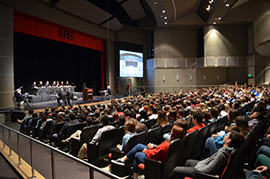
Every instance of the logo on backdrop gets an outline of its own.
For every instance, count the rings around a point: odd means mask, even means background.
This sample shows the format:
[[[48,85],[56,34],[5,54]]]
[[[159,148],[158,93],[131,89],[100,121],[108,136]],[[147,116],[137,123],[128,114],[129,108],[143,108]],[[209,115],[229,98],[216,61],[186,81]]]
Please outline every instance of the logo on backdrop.
[[[58,32],[58,36],[64,38],[68,39],[73,40],[74,36],[73,38],[73,32],[67,31],[68,30],[59,29]]]

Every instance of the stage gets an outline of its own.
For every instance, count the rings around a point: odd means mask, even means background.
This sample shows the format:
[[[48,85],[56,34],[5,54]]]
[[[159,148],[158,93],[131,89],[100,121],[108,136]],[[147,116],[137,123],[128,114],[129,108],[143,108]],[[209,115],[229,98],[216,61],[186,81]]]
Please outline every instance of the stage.
[[[72,100],[71,102],[71,106],[72,104],[74,108],[75,107],[79,105],[83,106],[87,105],[85,106],[100,104],[106,103],[110,103],[111,99],[120,99],[125,97],[124,95],[120,96],[114,96],[110,95],[112,96],[95,96],[94,95],[93,100],[85,101],[83,101],[83,98],[79,98],[76,100]],[[51,108],[55,106],[58,106],[57,101],[58,100],[51,100],[53,101],[42,102],[30,103],[30,107],[26,106],[26,104],[25,104],[19,108],[20,107],[14,107],[14,109],[18,109],[22,110],[27,111],[30,109],[34,109],[36,112],[43,111],[45,110],[43,109],[47,107]],[[68,106],[68,104],[64,103],[64,106]]]

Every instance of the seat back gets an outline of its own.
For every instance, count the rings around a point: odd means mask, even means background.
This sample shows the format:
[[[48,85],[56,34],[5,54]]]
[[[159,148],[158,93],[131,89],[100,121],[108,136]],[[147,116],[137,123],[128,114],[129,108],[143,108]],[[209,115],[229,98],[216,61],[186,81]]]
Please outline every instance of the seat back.
[[[187,129],[191,128],[191,127],[195,125],[192,123],[193,116],[192,118],[191,116],[185,119],[187,122]]]
[[[248,156],[251,149],[254,145],[255,141],[257,135],[259,135],[261,128],[264,126],[263,121],[260,121],[246,137],[244,143],[239,147],[241,148],[236,149],[234,154],[232,155],[229,163],[226,170],[223,175],[223,179],[236,178],[241,178],[242,174],[243,164],[244,166],[245,157]]]
[[[214,133],[216,133],[220,131],[221,121],[222,123],[221,119],[217,119],[215,122],[215,126]]]
[[[117,145],[116,142],[116,137],[114,136],[117,136],[118,131],[119,130],[115,128],[113,129],[108,130],[104,132],[103,132],[100,140],[98,146],[98,156],[97,160],[100,160],[108,156],[110,148],[115,147]]]
[[[149,130],[157,121],[157,119],[149,119],[144,122],[144,123],[147,127]]]
[[[162,173],[163,179],[168,179],[173,177],[173,170],[177,165],[178,167],[179,163],[183,149],[184,149],[185,139],[185,138],[181,139],[177,139],[172,142],[171,142],[166,158],[164,162]]]
[[[65,123],[66,122],[60,122],[58,123],[57,123],[55,127],[54,132],[55,133],[59,134],[59,132],[60,132],[62,128]]]
[[[117,136],[114,138],[116,138],[116,142],[117,144],[121,144],[122,143],[122,139],[124,135],[125,131],[125,127],[124,126],[120,126],[118,129]]]
[[[215,129],[216,125],[216,121],[213,122],[208,124],[209,127],[208,132],[208,136],[212,136],[210,135],[214,134]]]
[[[140,143],[145,144],[146,142],[147,132],[143,131],[144,132],[141,132],[137,134],[135,134],[130,138],[123,151],[125,154],[137,144]]]
[[[166,133],[170,132],[173,126],[173,124],[169,123],[171,124],[167,124],[165,125],[161,128],[161,132],[162,136]]]
[[[100,127],[100,125],[94,125],[92,126],[88,126],[84,128],[83,128],[80,139],[80,143],[79,147],[80,146],[84,143],[86,143],[90,142],[96,133],[97,131]]]
[[[183,151],[182,152],[181,157],[179,161],[179,165],[182,166],[184,166],[187,159],[191,159],[195,158],[193,156],[193,152],[192,154],[194,144],[197,138],[198,132],[197,130],[193,132],[188,134],[187,135],[186,137],[184,146],[185,146]]]
[[[222,120],[220,130],[224,130],[224,129],[228,122],[228,116],[226,116],[220,119]]]
[[[246,111],[247,112],[251,111],[253,107],[255,104],[255,102],[252,102],[248,104],[243,107],[242,107],[238,110],[242,116],[246,115]]]
[[[64,138],[67,138],[78,130],[82,130],[85,124],[80,123],[78,124],[73,124],[68,126],[66,130]]]
[[[149,129],[148,132],[146,142],[147,145],[149,143],[160,144],[162,140],[161,132],[161,128],[159,127],[155,127],[157,128]]]
[[[193,147],[193,158],[197,160],[200,160],[202,158],[204,146],[205,146],[205,142],[206,140],[209,136],[208,135],[208,131],[209,127],[207,124],[207,126],[200,128],[198,131],[197,137]]]

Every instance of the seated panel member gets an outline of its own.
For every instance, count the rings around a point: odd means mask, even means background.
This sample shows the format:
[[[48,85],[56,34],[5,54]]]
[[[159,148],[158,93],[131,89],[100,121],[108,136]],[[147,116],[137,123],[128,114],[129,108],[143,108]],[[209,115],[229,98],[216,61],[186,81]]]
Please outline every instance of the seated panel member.
[[[24,101],[27,105],[28,106],[30,107],[30,105],[26,97],[21,94],[21,88],[17,88],[19,89],[15,90],[14,94],[16,99],[19,104],[20,102],[20,105],[22,105]]]
[[[43,82],[41,81],[39,81],[38,87],[43,87]]]

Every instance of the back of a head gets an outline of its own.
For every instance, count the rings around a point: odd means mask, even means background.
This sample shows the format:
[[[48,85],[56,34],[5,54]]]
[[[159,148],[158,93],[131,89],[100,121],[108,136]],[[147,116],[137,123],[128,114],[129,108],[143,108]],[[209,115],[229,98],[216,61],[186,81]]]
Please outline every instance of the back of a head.
[[[184,129],[185,133],[187,132],[188,125],[186,120],[182,119],[177,119],[174,123],[174,125],[181,127]]]
[[[217,118],[219,114],[219,110],[215,107],[212,107],[210,110],[210,111],[212,118]]]
[[[92,121],[93,121],[92,117],[88,116],[87,115],[86,120],[87,126],[91,126],[92,125]]]
[[[230,135],[229,138],[230,139],[231,139],[230,147],[237,148],[239,148],[242,144],[244,141],[244,136],[238,132],[234,130],[232,130]]]
[[[69,113],[69,116],[70,120],[74,120],[76,116],[74,112],[70,112],[72,113]]]
[[[183,138],[187,135],[186,134],[185,130],[181,127],[176,125],[174,125],[172,129],[171,135],[171,139],[169,140],[174,140],[179,138]]]
[[[127,120],[125,123],[125,133],[129,133],[127,132],[134,133],[135,131],[135,122],[132,120]]]
[[[126,116],[130,116],[130,112],[129,109],[125,109],[124,112],[125,117]]]
[[[172,110],[169,112],[169,116],[174,119],[176,118],[176,110]]]
[[[193,118],[197,120],[198,123],[202,123],[203,118],[203,114],[200,112],[196,112],[193,114]]]
[[[230,122],[234,122],[236,118],[236,117],[241,115],[240,112],[236,109],[231,109],[229,112],[229,118]]]
[[[28,113],[31,114],[33,114],[34,110],[33,109],[29,109]]]
[[[122,125],[126,124],[125,123],[125,117],[126,116],[123,115],[119,116],[119,117],[118,121],[119,119],[119,124]]]
[[[104,115],[101,120],[104,126],[109,124],[109,122],[110,120],[108,116]]]
[[[151,109],[151,110],[153,114],[157,114],[157,109],[154,105]]]

